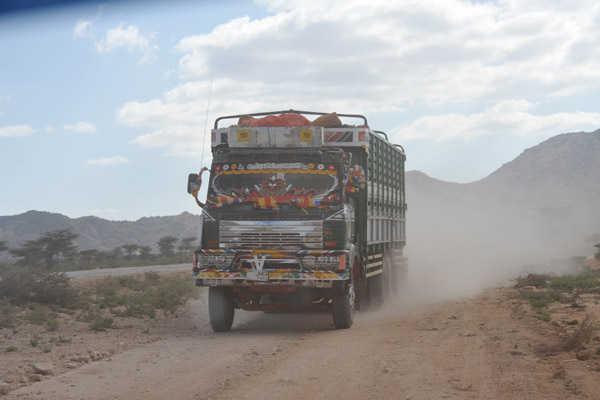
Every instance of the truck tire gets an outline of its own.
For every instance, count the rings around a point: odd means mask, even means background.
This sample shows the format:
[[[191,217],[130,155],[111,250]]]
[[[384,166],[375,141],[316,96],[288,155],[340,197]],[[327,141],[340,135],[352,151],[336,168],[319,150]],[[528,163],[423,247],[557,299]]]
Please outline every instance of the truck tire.
[[[353,324],[355,305],[355,294],[353,286],[349,285],[348,289],[342,293],[335,293],[332,300],[332,311],[333,321],[336,329],[349,329]]]
[[[209,314],[211,326],[214,332],[220,332],[229,331],[231,328],[235,312],[231,288],[219,286],[211,287],[209,289]]]
[[[385,301],[384,294],[384,273],[380,273],[369,278],[367,282],[368,287],[369,299],[369,309],[377,309],[383,306]]]
[[[398,278],[398,272],[395,263],[393,251],[389,251],[384,258],[384,272],[382,278],[382,295],[384,304],[389,304],[397,294],[397,290],[398,284],[397,280]]]

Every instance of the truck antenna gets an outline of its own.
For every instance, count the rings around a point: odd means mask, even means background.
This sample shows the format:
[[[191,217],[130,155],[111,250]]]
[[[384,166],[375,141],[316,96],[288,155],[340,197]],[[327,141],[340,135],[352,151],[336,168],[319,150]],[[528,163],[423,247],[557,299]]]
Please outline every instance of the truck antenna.
[[[203,135],[202,144],[201,162],[201,166],[202,168],[204,150],[205,146],[205,142],[207,127],[209,110],[210,106],[211,94],[212,90],[213,78],[211,78],[209,89],[209,93],[206,112],[205,121],[204,131]]]

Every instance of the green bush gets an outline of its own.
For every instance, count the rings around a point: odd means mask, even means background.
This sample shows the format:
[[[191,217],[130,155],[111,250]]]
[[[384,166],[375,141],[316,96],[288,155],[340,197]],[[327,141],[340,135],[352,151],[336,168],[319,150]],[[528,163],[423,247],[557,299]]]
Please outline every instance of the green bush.
[[[543,274],[529,274],[526,276],[517,278],[517,281],[515,285],[516,288],[521,288],[527,286],[533,286],[537,288],[544,288],[547,286],[547,282],[550,280],[550,276]]]
[[[584,290],[589,289],[593,289],[600,286],[600,271],[586,269],[579,273],[575,274],[570,274],[558,277],[554,277],[550,280],[549,287],[553,289],[565,291],[572,291],[575,289],[580,289]]]
[[[195,293],[192,280],[170,277],[165,278],[156,273],[146,273],[144,281],[129,276],[125,279],[104,280],[101,285],[96,287],[97,303],[101,309],[110,309],[113,314],[129,317],[145,317],[154,318],[158,309],[172,313],[190,297]]]
[[[145,289],[146,285],[147,284],[143,281],[139,280],[132,276],[125,276],[117,278],[117,281],[120,286],[134,291],[140,291]]]
[[[144,273],[144,277],[146,281],[151,282],[157,283],[161,278],[159,273],[151,271]]]
[[[99,281],[95,285],[95,295],[103,297],[108,297],[116,295],[120,285],[113,277],[106,277]]]
[[[541,308],[545,307],[550,303],[562,300],[564,296],[562,292],[558,290],[543,290],[545,291],[534,292],[526,291],[522,291],[521,294],[534,308]]]
[[[114,322],[112,318],[107,318],[100,316],[99,316],[95,318],[90,322],[90,327],[92,330],[99,331],[104,331],[107,329],[114,328],[113,323]]]
[[[29,305],[26,315],[26,320],[33,324],[37,325],[41,325],[47,322],[50,317],[55,315],[45,306],[40,305],[35,303]]]
[[[550,312],[546,311],[539,310],[536,312],[538,315],[538,319],[542,320],[546,322],[550,322],[552,319]]]
[[[23,269],[19,269],[4,273],[0,282],[0,292],[12,305],[24,305],[33,302],[46,305],[54,305],[67,308],[72,307],[76,307],[78,292],[70,285],[70,279],[63,273],[58,272],[34,271]]]
[[[49,331],[54,331],[58,328],[59,324],[59,322],[58,320],[54,318],[51,318],[46,321],[46,329]]]
[[[4,299],[0,299],[0,329],[7,328],[11,328],[15,325],[17,318],[16,316],[17,310],[14,306],[10,304],[8,300]]]

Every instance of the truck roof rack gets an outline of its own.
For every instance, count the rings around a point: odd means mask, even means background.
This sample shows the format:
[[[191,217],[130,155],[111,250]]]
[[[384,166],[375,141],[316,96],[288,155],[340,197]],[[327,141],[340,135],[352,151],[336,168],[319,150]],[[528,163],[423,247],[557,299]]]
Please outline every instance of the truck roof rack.
[[[215,120],[214,129],[218,129],[218,125],[221,120],[230,119],[239,119],[240,117],[248,115],[253,117],[258,116],[276,115],[288,113],[304,114],[309,115],[324,115],[331,114],[328,112],[300,111],[300,110],[289,109],[289,110],[262,112],[247,114],[241,114],[237,115],[225,116],[220,117]],[[363,120],[365,126],[368,126],[367,118],[362,115],[356,114],[344,114],[336,113],[340,117],[357,118]]]

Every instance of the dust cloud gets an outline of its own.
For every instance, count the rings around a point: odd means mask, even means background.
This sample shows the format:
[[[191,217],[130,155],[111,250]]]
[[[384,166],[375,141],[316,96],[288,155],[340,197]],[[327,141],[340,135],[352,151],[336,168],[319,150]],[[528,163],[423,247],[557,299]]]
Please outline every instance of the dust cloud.
[[[516,207],[498,202],[447,198],[413,198],[409,204],[406,254],[409,260],[409,276],[407,288],[407,295],[410,302],[438,302],[471,296],[489,287],[510,285],[512,279],[527,273],[558,273],[565,272],[576,265],[575,256],[587,256],[594,248],[586,245],[584,238],[589,235],[592,228],[578,215],[557,216],[548,210],[531,207]]]

